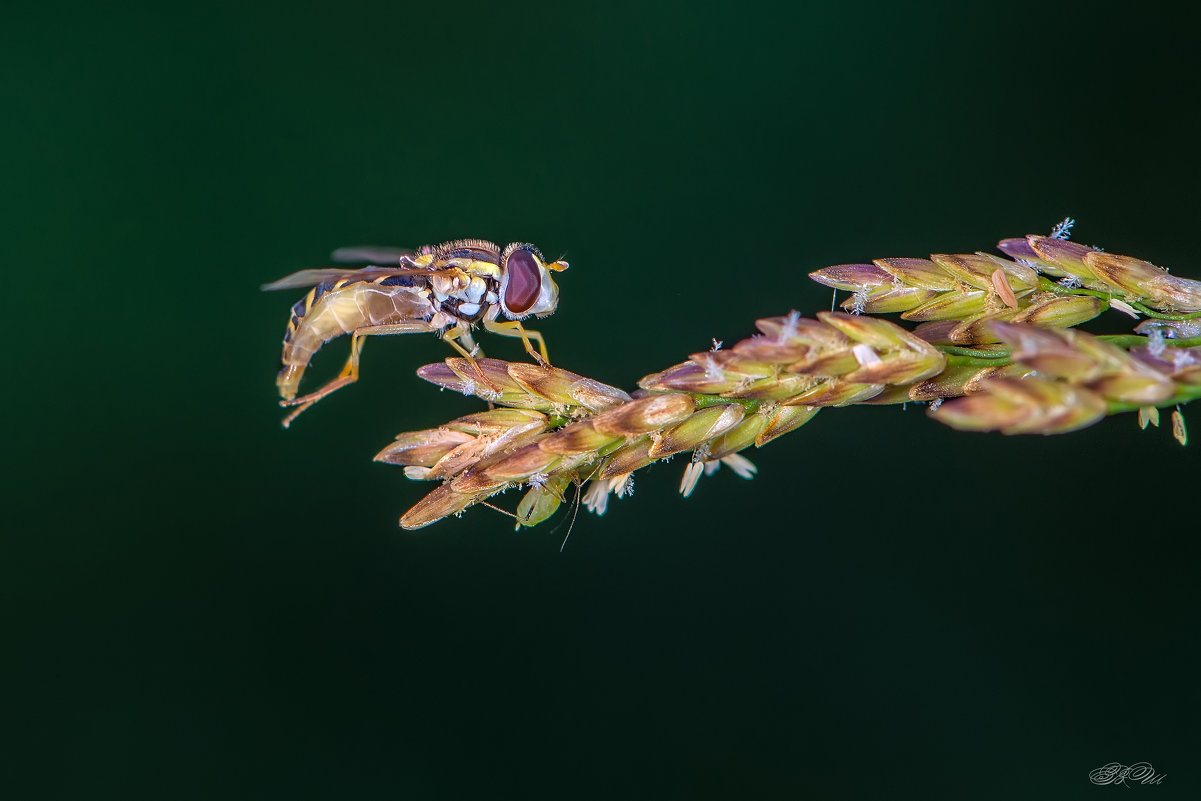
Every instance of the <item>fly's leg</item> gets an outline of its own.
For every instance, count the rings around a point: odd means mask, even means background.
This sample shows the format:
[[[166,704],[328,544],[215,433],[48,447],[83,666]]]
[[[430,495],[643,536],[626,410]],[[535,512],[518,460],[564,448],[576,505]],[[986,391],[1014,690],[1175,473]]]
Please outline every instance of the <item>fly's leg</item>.
[[[295,407],[282,421],[283,428],[288,428],[297,417],[315,403],[338,389],[357,381],[358,375],[358,363],[362,348],[363,339],[356,330],[351,339],[351,354],[338,377],[316,391],[289,401],[281,401],[281,406],[290,407]]]
[[[433,330],[427,323],[413,321],[404,323],[363,327],[352,332],[350,356],[337,378],[315,391],[299,398],[280,402],[283,407],[295,407],[284,419],[282,424],[285,429],[302,413],[318,401],[335,391],[358,380],[359,361],[366,336],[426,332]]]
[[[501,336],[520,338],[527,353],[543,367],[551,367],[544,338],[542,334],[535,330],[528,330],[518,321],[497,322],[485,319],[483,323],[486,330]],[[539,348],[535,350],[530,340],[537,341]]]
[[[469,360],[476,367],[475,356],[483,356],[481,349],[476,344],[467,326],[459,323],[440,334],[442,339],[465,358]]]
[[[476,361],[475,356],[483,356],[482,350],[476,345],[471,335],[469,327],[460,322],[442,334],[442,339],[459,353],[474,367],[482,382],[491,390],[497,394],[501,394],[501,389],[488,379]]]

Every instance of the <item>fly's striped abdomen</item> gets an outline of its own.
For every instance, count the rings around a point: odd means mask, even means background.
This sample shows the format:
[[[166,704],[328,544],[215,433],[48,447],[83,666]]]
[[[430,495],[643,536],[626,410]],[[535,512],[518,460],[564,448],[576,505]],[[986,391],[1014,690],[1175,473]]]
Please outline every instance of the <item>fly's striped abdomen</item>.
[[[382,276],[376,279],[354,279],[320,283],[302,300],[294,306],[284,339],[282,359],[284,367],[277,380],[281,395],[286,399],[294,398],[304,369],[323,344],[337,337],[365,327],[431,320],[436,311],[429,298],[428,279],[422,274]]]

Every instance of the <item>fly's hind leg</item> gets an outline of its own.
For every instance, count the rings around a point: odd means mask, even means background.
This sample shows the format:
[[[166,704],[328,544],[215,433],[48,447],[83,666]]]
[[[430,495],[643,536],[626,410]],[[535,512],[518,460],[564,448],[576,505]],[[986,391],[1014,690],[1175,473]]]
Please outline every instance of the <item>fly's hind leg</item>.
[[[281,406],[295,407],[284,419],[282,425],[286,428],[302,413],[318,401],[335,391],[358,380],[359,362],[364,341],[367,336],[427,332],[432,330],[428,323],[414,321],[404,323],[364,327],[352,332],[350,356],[337,378],[312,393],[287,401],[281,401]]]
[[[527,353],[543,367],[551,367],[544,337],[539,331],[527,329],[518,321],[497,322],[493,320],[485,319],[483,323],[485,329],[501,336],[520,338]],[[534,350],[531,340],[538,341],[538,350]]]

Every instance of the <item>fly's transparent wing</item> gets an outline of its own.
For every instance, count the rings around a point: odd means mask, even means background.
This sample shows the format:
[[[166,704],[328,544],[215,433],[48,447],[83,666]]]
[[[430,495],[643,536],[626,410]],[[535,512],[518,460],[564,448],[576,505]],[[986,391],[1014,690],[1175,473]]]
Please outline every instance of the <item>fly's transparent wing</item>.
[[[333,261],[344,264],[356,264],[369,266],[304,269],[261,287],[262,291],[271,291],[306,287],[351,278],[377,279],[382,273],[400,275],[410,273],[412,251],[407,249],[376,246],[352,246],[337,249],[330,255]]]
[[[396,277],[400,279],[412,276],[429,276],[431,271],[422,269],[381,267],[371,266],[359,269],[327,268],[302,270],[271,283],[262,285],[262,291],[270,291],[306,287],[343,280],[352,282],[357,281],[373,281],[383,277]],[[396,280],[388,284],[405,284],[405,280]]]
[[[278,280],[261,286],[262,291],[271,291],[312,286],[328,281],[336,281],[365,271],[360,270],[341,268],[320,268],[316,269],[304,269]]]
[[[396,266],[402,264],[402,259],[414,255],[412,250],[402,248],[366,245],[337,248],[331,255],[331,260],[340,263],[355,263]]]

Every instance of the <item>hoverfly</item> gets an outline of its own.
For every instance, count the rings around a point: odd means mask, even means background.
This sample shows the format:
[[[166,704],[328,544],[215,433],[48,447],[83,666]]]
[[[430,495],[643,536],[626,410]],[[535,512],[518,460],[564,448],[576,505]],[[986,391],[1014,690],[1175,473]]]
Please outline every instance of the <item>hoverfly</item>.
[[[481,354],[472,337],[470,328],[480,322],[487,331],[521,339],[525,350],[542,365],[549,366],[545,340],[540,332],[526,329],[520,321],[532,315],[540,318],[555,312],[559,289],[549,273],[568,269],[567,261],[546,262],[536,246],[515,242],[502,249],[487,240],[465,239],[420,248],[414,252],[381,248],[346,248],[333,252],[334,261],[369,263],[354,269],[305,269],[262,287],[265,291],[314,286],[302,300],[294,304],[283,342],[282,369],[276,381],[284,407],[295,407],[282,423],[285,427],[310,406],[334,391],[356,381],[363,342],[366,336],[424,332],[437,334],[468,360]],[[314,354],[327,342],[346,333],[352,334],[350,357],[337,378],[313,392],[297,398],[300,381]],[[394,261],[395,267],[376,266],[373,262]],[[496,321],[503,314],[507,321]]]

